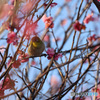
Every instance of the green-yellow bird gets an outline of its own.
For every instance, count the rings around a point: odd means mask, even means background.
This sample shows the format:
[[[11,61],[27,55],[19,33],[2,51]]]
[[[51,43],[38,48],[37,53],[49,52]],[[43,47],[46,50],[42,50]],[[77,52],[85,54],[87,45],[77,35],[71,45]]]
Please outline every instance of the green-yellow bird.
[[[31,40],[28,48],[28,54],[31,56],[40,56],[41,55],[45,48],[45,46],[43,42],[38,36],[34,36]]]

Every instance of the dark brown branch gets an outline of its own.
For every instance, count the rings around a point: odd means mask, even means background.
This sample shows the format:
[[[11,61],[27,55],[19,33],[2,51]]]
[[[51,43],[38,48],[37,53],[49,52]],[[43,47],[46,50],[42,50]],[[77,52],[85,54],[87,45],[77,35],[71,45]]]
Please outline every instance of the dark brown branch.
[[[93,0],[93,2],[97,8],[100,14],[100,4],[97,0]]]

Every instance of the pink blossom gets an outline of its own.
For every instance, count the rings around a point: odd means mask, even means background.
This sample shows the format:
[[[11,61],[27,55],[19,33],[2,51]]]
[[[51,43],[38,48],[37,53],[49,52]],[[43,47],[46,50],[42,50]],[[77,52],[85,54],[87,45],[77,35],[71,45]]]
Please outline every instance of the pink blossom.
[[[37,29],[38,26],[37,23],[33,23],[33,21],[32,20],[28,20],[28,19],[26,20],[26,26],[25,28],[27,31],[32,32],[32,33],[35,32],[35,30]],[[32,32],[32,31],[34,31]]]
[[[32,34],[33,33],[27,32],[25,35],[25,39],[29,40]]]
[[[3,90],[0,86],[0,96],[4,96],[4,88]]]
[[[71,0],[64,0],[67,2],[73,1]]]
[[[48,28],[53,28],[54,27],[54,23],[50,22],[45,22],[45,26],[46,30]]]
[[[94,19],[93,14],[94,13],[90,14],[85,18],[83,22],[85,23],[83,24],[87,24],[91,21],[94,21],[95,17]]]
[[[18,67],[22,64],[21,63],[19,59],[15,61],[14,62],[12,65],[13,68],[20,68]],[[9,67],[10,62],[11,64],[12,58],[12,57],[8,60],[7,67]]]
[[[8,33],[7,37],[8,37],[7,39],[7,43],[10,43],[8,44],[13,43],[13,45],[16,45],[18,43],[18,39],[16,33],[12,31],[11,33]]]
[[[4,4],[1,9],[0,15],[0,19],[8,17],[10,14],[10,17],[13,13],[13,10],[14,6],[13,5],[5,4]]]
[[[0,82],[0,88],[2,88],[2,90],[11,89],[13,89],[15,85],[15,81],[11,79],[8,78],[10,77],[5,77],[7,78],[1,81]]]
[[[60,86],[61,82],[58,78],[59,77],[52,75],[54,76],[51,76],[50,84],[51,86],[51,93],[53,94],[57,92]]]
[[[49,49],[45,52],[48,54],[48,59],[51,59],[54,55],[55,53],[53,48],[47,48]]]
[[[4,80],[4,84],[3,88],[6,89],[13,89],[15,85],[15,81],[10,79],[8,77]]]
[[[99,42],[100,37],[99,37],[94,34],[87,39],[88,40],[88,44],[89,46],[93,45],[93,43],[98,41]],[[100,46],[96,46],[92,49],[90,50],[94,51],[100,47]],[[99,50],[93,54],[97,55]]]
[[[47,17],[46,16],[45,14],[42,19],[43,20],[45,24],[45,28],[53,28],[54,27],[53,18],[51,16]]]
[[[46,42],[48,42],[50,38],[50,36],[49,35],[45,35],[44,40]]]
[[[61,53],[55,54],[54,49],[52,48],[47,48],[49,49],[45,52],[48,54],[48,57],[46,58],[51,59],[53,56],[54,58],[54,60],[58,60],[59,57],[62,57],[62,54]]]
[[[49,17],[45,17],[44,22],[54,21],[53,20],[53,19],[50,15]]]
[[[54,26],[53,19],[50,15],[50,17],[47,17],[44,22],[45,22],[45,28],[53,28]]]
[[[18,57],[18,58],[22,64],[23,63],[29,61],[29,58],[26,57],[30,57],[29,56],[26,52],[26,54],[23,54]]]
[[[89,45],[90,45],[94,42],[92,41],[95,41],[99,38],[95,36],[97,35],[94,34],[87,39],[89,41]]]
[[[17,54],[21,54],[20,55],[24,54],[24,51],[20,50],[18,50]]]
[[[36,0],[28,0],[24,6],[23,4],[22,11],[24,14],[27,14],[31,11],[35,4]]]
[[[21,63],[19,59],[15,61],[12,65],[14,68],[20,68],[18,67],[22,64]]]
[[[25,35],[25,39],[29,40],[32,35],[36,35],[36,32],[35,32],[38,26],[37,23],[32,23],[34,22],[30,20],[26,20],[26,24],[25,28],[26,32]]]
[[[86,30],[84,29],[86,28],[84,24],[83,26],[79,21],[75,21],[74,25],[73,23],[73,28],[77,31],[81,31],[82,29]]]
[[[47,17],[45,13],[42,18],[43,22],[44,22]]]
[[[19,29],[19,28],[21,24],[19,23],[23,20],[20,18],[19,19],[17,15],[13,15],[12,20],[12,26],[11,24],[10,28],[14,28]]]
[[[62,57],[62,54],[60,53],[58,54],[56,54],[54,58],[56,60],[58,60],[59,57]]]
[[[95,34],[94,34],[87,39],[90,41],[96,41],[96,39],[97,39]]]
[[[31,63],[31,65],[36,65],[36,62],[33,60]]]
[[[4,91],[8,89],[13,89],[15,85],[15,81],[11,79],[8,78],[10,77],[6,77],[6,79],[1,80],[0,83],[0,96],[4,96]]]
[[[60,80],[56,77],[58,76],[53,76],[55,75],[51,76],[51,80],[50,83],[51,87],[58,87],[60,84]]]

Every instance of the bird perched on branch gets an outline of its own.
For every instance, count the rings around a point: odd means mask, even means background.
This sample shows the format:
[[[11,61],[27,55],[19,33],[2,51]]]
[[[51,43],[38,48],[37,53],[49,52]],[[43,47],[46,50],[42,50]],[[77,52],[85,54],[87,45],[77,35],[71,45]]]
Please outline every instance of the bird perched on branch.
[[[28,48],[28,54],[31,56],[40,56],[41,55],[45,48],[45,46],[43,42],[38,36],[34,36],[31,40]]]

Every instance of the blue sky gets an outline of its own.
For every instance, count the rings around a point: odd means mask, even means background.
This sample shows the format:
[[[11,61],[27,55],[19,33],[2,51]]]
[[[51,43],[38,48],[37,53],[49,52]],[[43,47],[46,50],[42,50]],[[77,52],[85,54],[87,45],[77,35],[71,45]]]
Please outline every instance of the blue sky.
[[[53,29],[54,33],[56,37],[60,37],[62,40],[58,42],[58,47],[60,47],[62,43],[62,41],[64,37],[65,30],[67,29],[71,22],[68,18],[69,14],[71,17],[74,13],[76,6],[78,6],[79,6],[80,3],[78,3],[78,5],[77,4],[77,2],[82,1],[80,0],[71,0],[73,1],[68,4],[69,6],[69,10],[68,7],[66,11],[66,7],[63,8],[59,16],[55,19],[54,23],[55,27]],[[58,76],[58,72],[59,71],[55,70],[51,72],[50,72],[42,90],[43,94],[44,93],[49,89],[48,81],[49,83],[50,80],[51,75],[56,75],[60,80],[60,77]],[[62,0],[54,0],[54,2],[58,3],[58,5],[51,9],[51,16],[54,17],[60,6],[61,7],[64,3],[66,1]],[[38,75],[40,71],[34,68],[30,68],[29,73],[30,73],[29,76],[30,81]],[[86,31],[93,30],[95,29],[95,25],[96,26],[98,27],[99,25],[98,21],[94,22],[90,22],[87,26],[86,24]],[[73,33],[68,40],[62,50],[62,51],[67,50],[69,50],[71,48],[72,40],[74,32]],[[81,33],[81,38],[83,38],[82,42],[79,44],[85,44],[86,42],[87,37],[88,37],[90,36],[86,32],[82,34]],[[39,26],[37,31],[43,30],[44,30],[45,26],[43,21],[41,19],[38,24]],[[42,57],[42,63],[44,68],[49,62],[50,61],[46,59],[48,58]],[[64,27],[60,26],[59,25],[60,21],[64,19],[68,19],[67,21],[67,23]],[[75,60],[74,62],[70,64],[70,67],[72,67],[80,61],[80,58],[79,60]],[[92,4],[91,7],[91,9],[98,13],[98,12],[94,4]],[[91,36],[93,34],[98,34],[99,36],[100,31],[100,27],[96,33],[95,32],[91,32]],[[17,86],[19,90],[21,82],[21,81],[20,79],[16,86]],[[56,47],[55,43],[53,41],[51,47],[55,49]],[[68,93],[67,96],[66,96],[61,100],[65,100],[65,98],[69,98],[70,97],[70,93]],[[42,9],[36,14],[41,15],[43,10],[43,9]],[[6,45],[6,41],[2,41],[1,43],[0,41],[0,47],[3,43],[4,44]],[[84,70],[85,69],[86,69],[88,65],[86,64],[84,64],[83,72]],[[47,15],[50,16],[50,9],[48,9]],[[10,49],[12,53],[12,50],[14,50],[13,46],[12,45]],[[25,65],[26,64],[22,64],[21,69],[23,69]],[[39,34],[39,36],[41,36],[43,32],[44,31],[41,31]],[[36,58],[37,63],[39,64],[39,58]],[[80,22],[82,22],[84,17],[84,15],[80,20]],[[7,32],[3,33],[6,34],[5,36],[4,34],[5,39],[7,37]],[[61,61],[59,58],[58,63],[61,63]],[[89,74],[87,78],[87,81],[90,77]],[[87,13],[91,13],[90,9]],[[76,38],[77,40],[77,37],[79,33],[77,33]],[[63,56],[63,61],[65,61],[65,59]],[[73,79],[72,77],[73,80],[75,78],[76,80],[76,75]],[[74,22],[76,18],[76,17],[75,15]],[[77,70],[76,70],[75,73],[79,71]],[[30,59],[30,63],[31,61],[33,59]],[[65,55],[68,56],[69,56],[69,54]],[[83,6],[84,8],[84,4],[85,4],[84,2]],[[77,52],[77,54],[79,53],[81,52]],[[48,34],[52,35],[51,33]],[[52,36],[51,41],[53,38]],[[36,66],[40,67],[39,65]],[[93,15],[96,16],[96,14]],[[8,90],[7,92],[9,93]],[[93,81],[92,79],[91,81]],[[100,22],[100,19],[99,20]],[[15,78],[16,80],[16,77]]]

